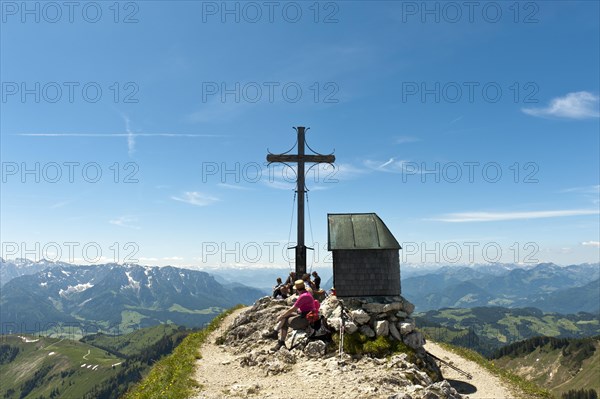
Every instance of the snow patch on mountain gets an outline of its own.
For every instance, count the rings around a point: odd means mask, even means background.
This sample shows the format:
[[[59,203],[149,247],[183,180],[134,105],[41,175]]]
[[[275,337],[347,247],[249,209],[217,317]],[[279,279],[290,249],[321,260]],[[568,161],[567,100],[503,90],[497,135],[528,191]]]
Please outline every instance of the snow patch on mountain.
[[[128,283],[130,283],[126,286],[122,286],[121,289],[125,289],[130,288],[139,291],[140,287],[140,283],[141,282],[137,281],[131,277],[131,273],[130,271],[126,271],[125,273],[128,279]]]
[[[66,297],[71,294],[81,292],[93,287],[95,285],[88,283],[84,283],[86,284],[78,284],[74,286],[67,286],[69,287],[65,290],[61,289],[59,291],[59,295],[62,297]]]

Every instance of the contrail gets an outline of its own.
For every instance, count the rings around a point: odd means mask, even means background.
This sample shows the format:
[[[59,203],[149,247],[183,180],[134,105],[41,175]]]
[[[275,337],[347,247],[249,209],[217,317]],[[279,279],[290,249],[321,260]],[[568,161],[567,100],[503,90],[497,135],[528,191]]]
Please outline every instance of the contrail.
[[[133,137],[185,137],[200,138],[223,137],[227,137],[227,135],[207,134],[193,134],[171,133],[105,133],[107,134],[99,133],[17,133],[16,136],[41,137]]]

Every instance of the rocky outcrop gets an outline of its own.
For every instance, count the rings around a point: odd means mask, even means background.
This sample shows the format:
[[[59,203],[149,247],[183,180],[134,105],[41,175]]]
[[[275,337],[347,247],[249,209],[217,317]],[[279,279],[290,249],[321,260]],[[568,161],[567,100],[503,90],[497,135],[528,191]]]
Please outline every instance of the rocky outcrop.
[[[320,367],[335,373],[343,373],[362,376],[355,383],[360,384],[360,391],[382,397],[409,399],[462,398],[442,378],[439,368],[423,349],[424,340],[410,316],[414,307],[402,297],[372,299],[368,298],[346,298],[342,301],[331,295],[321,305],[320,313],[327,318],[326,323],[334,339],[310,340],[304,339],[311,331],[301,331],[288,334],[286,346],[273,353],[269,350],[276,342],[276,332],[277,316],[290,307],[295,299],[277,300],[267,297],[261,298],[249,309],[238,316],[227,331],[218,340],[221,345],[237,355],[237,360],[242,368],[251,367],[261,371],[267,377],[289,372],[300,365],[317,361]],[[343,329],[345,339],[376,340],[402,343],[406,353],[387,353],[392,356],[378,358],[376,354],[366,352],[351,354],[338,352],[340,336]]]

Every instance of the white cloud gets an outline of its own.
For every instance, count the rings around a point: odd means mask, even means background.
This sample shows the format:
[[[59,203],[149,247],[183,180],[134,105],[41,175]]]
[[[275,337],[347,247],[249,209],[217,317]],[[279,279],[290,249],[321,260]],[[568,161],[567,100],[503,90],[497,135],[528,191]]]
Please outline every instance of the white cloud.
[[[397,160],[394,158],[390,158],[389,160],[385,161],[365,160],[364,162],[365,166],[373,170],[392,173],[402,173],[406,172],[413,173],[420,173],[419,167],[416,163],[405,160]],[[405,169],[409,163],[413,167],[409,170]]]
[[[218,183],[217,185],[220,187],[228,189],[236,190],[240,190],[244,191],[251,190],[250,188],[240,185],[236,185],[227,183]]]
[[[592,215],[596,215],[600,214],[599,210],[577,209],[575,210],[538,211],[514,212],[475,212],[453,213],[447,214],[441,217],[429,219],[428,220],[454,223],[471,222],[483,222],[498,221],[519,220],[530,219],[549,218],[573,216]]]
[[[600,185],[594,185],[590,186],[574,187],[566,189],[560,191],[566,193],[573,192],[577,193],[592,194],[599,194],[600,192]]]
[[[123,118],[125,122],[125,126],[127,134],[128,151],[128,155],[131,157],[135,151],[135,136],[130,127],[130,120],[127,116],[123,115]]]
[[[411,143],[421,141],[418,138],[410,136],[400,136],[395,139],[396,144],[400,144]]]
[[[171,261],[177,261],[184,260],[184,258],[182,257],[177,256],[173,256],[171,257],[163,257],[162,260]]]
[[[460,116],[456,118],[449,122],[449,125],[451,125],[457,122],[458,122],[463,119],[463,116]]]
[[[172,196],[171,199],[182,202],[197,206],[207,206],[219,201],[219,199],[199,192],[184,192],[181,197],[176,196]]]
[[[25,132],[16,134],[17,136],[34,137],[87,137],[102,138],[127,137],[131,136],[138,137],[174,137],[197,138],[205,138],[228,137],[227,135],[209,134],[198,134],[176,133],[37,133]]]
[[[130,216],[122,216],[112,220],[109,220],[109,223],[112,224],[122,227],[130,228],[138,230],[140,229],[140,227],[136,225],[137,219],[137,218]]]
[[[596,247],[600,248],[600,242],[598,241],[585,241],[587,242],[582,242],[581,245],[585,246],[589,246]]]
[[[75,201],[73,200],[63,200],[65,201],[60,201],[51,205],[50,208],[52,209],[61,208],[69,204]]]
[[[569,93],[565,96],[552,99],[549,106],[542,108],[522,108],[523,112],[529,115],[541,117],[550,116],[573,119],[577,119],[596,118],[600,117],[599,106],[599,97],[591,93],[585,91]]]

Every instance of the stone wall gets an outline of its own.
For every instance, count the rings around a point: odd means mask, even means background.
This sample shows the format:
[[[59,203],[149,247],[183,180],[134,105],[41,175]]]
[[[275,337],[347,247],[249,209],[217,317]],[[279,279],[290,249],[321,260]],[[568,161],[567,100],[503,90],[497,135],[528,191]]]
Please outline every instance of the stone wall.
[[[414,319],[410,317],[414,309],[414,305],[402,297],[381,297],[377,298],[367,297],[358,297],[339,299],[335,296],[329,296],[321,305],[320,312],[327,320],[328,325],[338,332],[342,323],[342,303],[347,317],[344,323],[344,329],[347,334],[358,332],[370,338],[382,336],[397,340],[416,350],[421,350],[425,342],[423,335],[416,328]]]
[[[333,250],[333,258],[334,286],[339,297],[399,296],[401,292],[399,254],[398,250]]]

